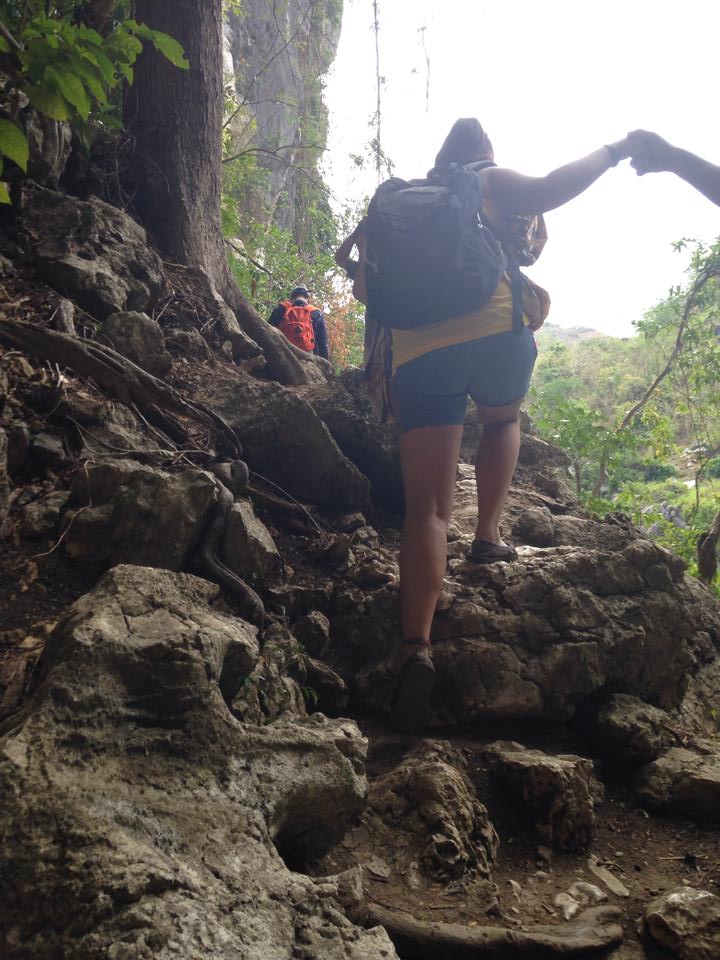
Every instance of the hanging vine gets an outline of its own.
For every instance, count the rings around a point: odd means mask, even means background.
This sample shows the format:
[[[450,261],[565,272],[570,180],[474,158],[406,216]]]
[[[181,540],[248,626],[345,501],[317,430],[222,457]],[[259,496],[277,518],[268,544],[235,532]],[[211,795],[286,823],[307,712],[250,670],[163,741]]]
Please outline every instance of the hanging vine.
[[[375,45],[376,91],[375,133],[374,142],[375,164],[378,183],[381,181],[383,160],[381,141],[381,99],[382,77],[380,71],[379,26],[379,5],[378,0],[373,0],[373,26]]]

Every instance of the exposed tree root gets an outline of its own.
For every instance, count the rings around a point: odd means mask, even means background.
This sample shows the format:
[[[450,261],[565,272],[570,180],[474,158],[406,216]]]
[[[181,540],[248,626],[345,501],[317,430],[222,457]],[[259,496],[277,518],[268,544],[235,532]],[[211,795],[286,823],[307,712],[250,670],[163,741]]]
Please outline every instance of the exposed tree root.
[[[96,342],[82,340],[68,335],[30,324],[0,319],[0,343],[22,350],[44,360],[48,360],[69,368],[78,374],[92,378],[102,388],[128,406],[134,402],[142,407],[151,406],[189,418],[210,428],[224,441],[223,445],[233,454],[239,454],[243,451],[239,439],[223,418],[203,404],[186,400],[175,390],[112,349]]]
[[[239,605],[242,616],[257,627],[262,627],[265,612],[263,602],[256,592],[243,580],[227,567],[219,558],[219,551],[228,514],[234,502],[233,494],[219,482],[216,485],[218,492],[218,498],[212,512],[197,553],[196,563],[199,572],[218,585]]]
[[[600,907],[586,910],[580,919],[562,926],[537,925],[527,930],[498,927],[470,927],[442,922],[430,923],[399,915],[375,904],[367,905],[366,916],[368,923],[383,925],[403,957],[414,960],[470,960],[493,957],[535,958],[539,960],[586,955],[604,951],[623,941],[623,928],[616,921],[621,911],[614,907]]]

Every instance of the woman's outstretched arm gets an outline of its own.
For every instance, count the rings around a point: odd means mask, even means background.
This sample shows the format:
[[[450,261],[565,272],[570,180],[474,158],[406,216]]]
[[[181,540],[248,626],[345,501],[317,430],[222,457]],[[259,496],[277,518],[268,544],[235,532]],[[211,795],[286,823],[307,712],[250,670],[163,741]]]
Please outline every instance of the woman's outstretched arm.
[[[630,155],[626,138],[603,147],[584,157],[560,167],[543,177],[530,177],[502,167],[487,168],[481,172],[484,187],[490,190],[493,199],[499,207],[509,213],[526,214],[540,214],[563,205],[583,192],[611,167]]]

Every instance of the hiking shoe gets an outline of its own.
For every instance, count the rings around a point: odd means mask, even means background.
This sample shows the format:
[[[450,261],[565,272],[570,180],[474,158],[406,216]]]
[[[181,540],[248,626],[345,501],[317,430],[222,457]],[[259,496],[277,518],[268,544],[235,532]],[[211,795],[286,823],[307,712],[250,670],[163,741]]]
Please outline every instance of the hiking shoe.
[[[481,539],[475,539],[472,544],[467,554],[467,559],[474,563],[483,564],[498,562],[508,562],[517,559],[518,555],[514,547],[503,543],[497,544],[493,542]]]
[[[406,662],[402,671],[391,707],[390,722],[395,729],[402,732],[415,732],[425,727],[429,720],[429,707],[430,695],[435,684],[435,670],[432,661],[426,652],[422,651],[412,655]]]

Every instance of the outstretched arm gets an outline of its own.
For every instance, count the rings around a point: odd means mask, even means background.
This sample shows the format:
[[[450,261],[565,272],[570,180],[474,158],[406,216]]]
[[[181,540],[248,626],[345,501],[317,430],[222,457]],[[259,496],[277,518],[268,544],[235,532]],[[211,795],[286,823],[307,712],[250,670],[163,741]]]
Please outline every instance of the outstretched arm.
[[[495,203],[506,212],[520,214],[540,214],[561,206],[585,191],[590,185],[620,160],[630,156],[626,138],[607,146],[602,147],[585,157],[560,167],[543,177],[530,177],[505,168],[493,167],[480,171],[484,188],[489,189]]]
[[[720,167],[713,164],[690,152],[674,146],[658,135],[649,131],[637,130],[628,135],[631,157],[631,164],[640,176],[650,172],[672,172],[688,183],[715,204],[720,206]]]

